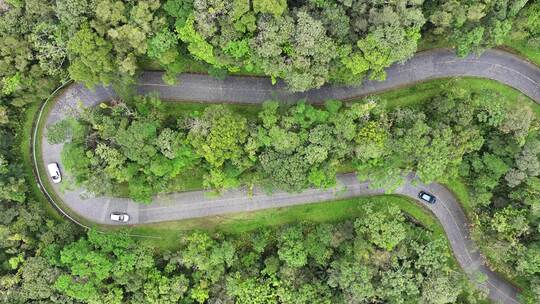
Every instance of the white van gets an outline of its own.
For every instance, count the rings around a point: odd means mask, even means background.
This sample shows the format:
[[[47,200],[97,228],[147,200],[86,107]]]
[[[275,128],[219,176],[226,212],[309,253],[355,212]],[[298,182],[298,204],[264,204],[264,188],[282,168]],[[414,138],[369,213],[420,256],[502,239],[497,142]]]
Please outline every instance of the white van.
[[[48,172],[50,176],[52,179],[53,183],[60,183],[62,179],[59,167],[57,163],[51,163],[47,165]]]

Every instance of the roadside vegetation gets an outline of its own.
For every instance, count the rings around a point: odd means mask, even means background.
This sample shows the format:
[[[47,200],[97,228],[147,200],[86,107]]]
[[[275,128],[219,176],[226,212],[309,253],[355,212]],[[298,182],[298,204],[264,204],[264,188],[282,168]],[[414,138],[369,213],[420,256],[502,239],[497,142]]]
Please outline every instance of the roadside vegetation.
[[[465,50],[464,54],[470,51],[480,54],[484,47],[482,36],[486,33],[486,29],[493,26],[491,30],[492,43],[489,47],[496,46],[511,52],[516,53],[540,66],[540,1],[528,1],[525,7],[515,16],[502,22],[495,21],[488,16],[502,15],[505,13],[504,9],[498,13],[486,14],[486,6],[480,1],[463,1],[459,4],[442,1],[448,10],[458,9],[458,13],[451,13],[446,10],[431,14],[431,22],[451,30],[452,27],[472,29],[469,33],[465,30],[460,33],[449,34],[443,30],[433,28],[429,31],[423,30],[423,39],[419,40],[418,49],[423,51],[435,48],[461,48]],[[468,22],[462,23],[464,11],[459,10],[458,6],[466,6],[470,8],[471,15],[467,16]],[[513,26],[509,25],[508,20],[513,20]],[[486,27],[482,24],[489,23],[492,25]],[[515,5],[519,5],[520,1],[515,1]],[[425,27],[430,27],[429,21]],[[469,27],[472,23],[475,27]],[[491,4],[497,5],[495,1]]]
[[[158,251],[160,244],[131,239],[120,234],[87,233],[50,213],[33,180],[29,154],[30,125],[38,105],[61,83],[70,79],[90,85],[112,84],[123,97],[143,68],[165,69],[164,81],[171,84],[180,72],[208,73],[220,79],[230,74],[262,75],[286,82],[291,90],[302,91],[329,83],[359,83],[364,79],[384,79],[384,68],[413,56],[418,47],[451,46],[461,55],[504,44],[539,64],[539,0],[467,1],[436,0],[416,1],[296,1],[274,0],[233,1],[145,0],[4,0],[0,14],[0,303],[309,303],[372,302],[475,303],[484,298],[457,270],[444,239],[420,213],[411,213],[422,225],[392,206],[404,204],[397,199],[365,198],[357,210],[352,201],[341,203],[344,209],[323,213],[328,208],[301,206],[276,221],[279,211],[270,210],[271,220],[260,214],[244,225],[231,223],[204,232],[182,231],[177,246]],[[420,84],[401,96],[388,92],[374,101],[331,103],[316,109],[302,103],[288,108],[269,102],[264,109],[193,105],[177,111],[151,97],[119,100],[102,108],[83,111],[87,115],[101,115],[110,127],[122,122],[123,135],[97,132],[90,122],[71,120],[67,136],[84,159],[98,163],[82,163],[81,168],[99,168],[105,193],[115,184],[125,194],[147,200],[152,193],[207,186],[221,189],[241,184],[298,190],[311,185],[331,187],[334,173],[348,167],[386,185],[385,176],[416,169],[424,180],[446,181],[463,200],[474,227],[474,236],[494,268],[521,285],[526,303],[540,303],[538,122],[512,89],[481,80],[464,80],[460,86],[489,86],[494,92]],[[336,115],[350,116],[342,121],[354,123],[354,136],[311,142],[310,133],[338,132]],[[152,142],[146,150],[134,151],[133,145],[142,134],[152,139],[153,131],[128,136],[138,128],[151,126],[171,150]],[[235,128],[223,142],[215,140],[218,155],[205,150],[206,141],[218,137],[222,123]],[[128,169],[115,176],[103,168],[117,156]],[[93,172],[71,171],[89,188]],[[88,137],[90,132],[96,132],[95,147],[78,144],[75,140]],[[106,153],[118,148],[117,154],[96,154],[98,142]],[[298,166],[280,167],[281,159]],[[419,99],[432,105],[418,109]],[[157,181],[149,187],[140,180]],[[198,130],[185,122],[200,123]],[[140,170],[153,162],[153,170]],[[343,210],[355,215],[343,218]],[[348,162],[343,152],[354,156]]]
[[[90,109],[81,109],[78,120],[70,118],[50,127],[49,140],[56,142],[68,141],[62,154],[62,162],[76,186],[82,186],[98,195],[111,195],[124,183],[128,183],[128,196],[150,204],[152,195],[162,192],[185,190],[186,182],[178,184],[175,180],[179,173],[186,170],[193,176],[202,178],[202,185],[220,192],[228,188],[261,186],[270,189],[283,189],[294,192],[310,187],[328,188],[335,186],[337,173],[344,164],[358,173],[361,180],[370,179],[376,188],[383,187],[390,190],[399,186],[408,172],[414,171],[423,182],[445,181],[459,191],[459,197],[467,199],[465,206],[474,224],[474,237],[481,244],[494,268],[525,286],[535,285],[538,230],[538,219],[535,215],[538,203],[536,182],[540,173],[540,141],[537,116],[527,102],[510,99],[486,89],[472,92],[458,87],[442,88],[420,107],[416,104],[387,110],[384,100],[371,97],[352,103],[329,101],[319,108],[302,102],[291,106],[282,106],[272,100],[242,114],[224,105],[212,105],[171,117],[164,110],[164,104],[154,97],[138,97],[132,102],[115,101]],[[197,168],[199,174],[190,173],[191,168]],[[252,111],[258,109],[257,117]]]
[[[522,10],[519,14],[512,31],[510,33],[506,38],[505,45],[518,51],[523,56],[540,66],[540,1],[534,1],[529,3],[526,9]]]
[[[183,190],[171,188],[178,174],[195,169],[202,171],[203,185],[219,192],[232,187],[256,185],[295,192],[310,187],[327,188],[335,185],[337,171],[340,165],[348,163],[365,179],[371,179],[375,187],[385,187],[390,191],[400,185],[407,173],[414,171],[424,183],[428,183],[446,177],[460,175],[459,168],[468,164],[462,159],[482,157],[475,155],[490,145],[489,138],[496,136],[504,145],[516,147],[506,152],[509,166],[513,163],[512,158],[523,150],[526,143],[539,140],[532,132],[537,124],[533,110],[524,103],[505,99],[493,91],[483,90],[473,92],[460,88],[443,88],[422,107],[409,106],[386,110],[385,101],[374,97],[351,103],[327,101],[324,106],[317,107],[301,102],[292,106],[284,106],[275,101],[265,102],[256,115],[251,111],[240,113],[224,105],[209,105],[203,111],[195,110],[169,115],[164,103],[153,97],[136,97],[132,100],[117,100],[89,109],[81,109],[76,117],[69,117],[49,127],[47,135],[51,144],[67,141],[62,152],[62,162],[72,182],[97,195],[111,195],[123,184],[127,184],[129,196],[141,202],[151,203],[152,196],[159,193]],[[467,167],[462,175],[471,171]]]
[[[396,205],[381,205],[367,203],[359,207],[362,217],[331,223],[302,222],[280,227],[259,229],[250,233],[233,235],[219,234],[212,238],[202,232],[187,232],[180,242],[182,247],[179,251],[158,253],[121,234],[105,235],[92,231],[85,237],[64,247],[48,247],[46,257],[28,263],[35,268],[51,262],[58,273],[53,294],[65,294],[77,300],[91,303],[105,299],[109,303],[175,303],[179,301],[190,303],[219,302],[250,303],[349,303],[355,301],[405,303],[421,301],[451,303],[462,301],[473,303],[485,298],[485,294],[475,289],[462,273],[455,271],[456,266],[444,238],[407,220]],[[19,296],[26,295],[31,287],[27,286]]]

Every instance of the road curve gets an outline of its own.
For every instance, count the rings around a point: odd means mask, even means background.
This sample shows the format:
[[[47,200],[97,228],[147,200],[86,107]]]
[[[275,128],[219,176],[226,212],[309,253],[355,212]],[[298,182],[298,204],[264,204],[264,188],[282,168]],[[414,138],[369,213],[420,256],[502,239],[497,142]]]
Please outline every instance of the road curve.
[[[229,77],[221,82],[205,75],[185,74],[178,77],[178,84],[172,86],[162,83],[160,72],[146,72],[141,75],[137,88],[138,93],[157,92],[163,99],[181,101],[242,103],[260,103],[269,99],[292,101],[304,98],[310,102],[321,102],[328,99],[348,99],[435,78],[458,76],[472,76],[493,79],[516,88],[534,100],[540,103],[540,68],[504,51],[490,50],[478,57],[457,58],[451,50],[440,49],[417,54],[404,64],[397,64],[387,69],[387,80],[383,82],[368,81],[361,86],[353,87],[328,86],[302,93],[288,93],[282,83],[273,87],[267,78],[251,77]],[[197,191],[160,195],[155,197],[152,205],[142,205],[125,198],[101,197],[83,199],[84,193],[82,189],[63,190],[57,185],[51,184],[58,197],[63,200],[62,204],[68,207],[70,212],[99,224],[114,224],[107,219],[111,211],[122,211],[131,214],[131,224],[150,223],[264,209],[325,201],[341,198],[385,193],[382,189],[369,189],[367,183],[359,183],[354,175],[346,174],[338,177],[340,189],[322,190],[312,189],[295,194],[280,192],[268,195],[257,188],[251,196],[243,189],[230,190],[218,197],[209,196],[207,191]],[[446,188],[437,184],[424,185],[408,177],[406,184],[395,192],[415,199],[419,189],[426,189],[440,198],[437,204],[427,206],[440,221],[450,242],[453,252],[462,268],[473,278],[480,272],[487,276],[487,281],[479,285],[488,289],[491,300],[503,303],[519,303],[517,299],[518,290],[489,269],[474,243],[469,239],[468,222],[457,200]],[[78,83],[70,86],[60,94],[46,119],[46,125],[51,125],[72,112],[79,102],[88,107],[113,98],[115,94],[110,88],[100,87],[90,91]],[[40,141],[42,163],[59,162],[63,144],[50,145],[44,137]]]

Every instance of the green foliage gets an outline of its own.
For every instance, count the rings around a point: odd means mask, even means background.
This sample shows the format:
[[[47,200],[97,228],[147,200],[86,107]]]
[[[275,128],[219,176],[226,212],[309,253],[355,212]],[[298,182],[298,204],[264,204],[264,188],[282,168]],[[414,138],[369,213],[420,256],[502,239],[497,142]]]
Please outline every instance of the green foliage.
[[[7,95],[9,95],[14,92],[18,89],[21,83],[21,75],[20,73],[16,73],[16,74],[10,77],[7,77],[3,79],[2,92],[2,94]]]
[[[265,282],[262,284],[254,278],[250,278],[242,280],[241,278],[231,278],[227,283],[227,290],[230,295],[234,297],[236,303],[254,303],[258,304],[273,303],[277,301],[276,289],[272,288],[271,282]]]
[[[290,227],[284,230],[280,236],[279,235],[280,247],[278,254],[279,258],[283,261],[289,266],[298,268],[307,265],[307,260],[308,254],[303,243],[303,234],[301,226],[293,226],[295,227]]]
[[[227,44],[223,50],[227,53],[231,55],[233,58],[238,59],[242,58],[248,55],[249,55],[250,51],[249,42],[246,38],[242,40],[238,41],[231,41]]]
[[[517,268],[518,271],[526,275],[534,275],[540,272],[540,248],[537,243],[533,245],[526,249],[525,253],[522,255],[518,261]]]
[[[0,198],[4,200],[19,202],[24,202],[26,198],[26,194],[25,193],[27,189],[26,181],[22,178],[9,177],[0,182]]]
[[[62,68],[57,59],[64,56],[56,52],[58,44],[63,46],[64,42],[61,38],[51,41],[49,29],[55,28],[51,17],[47,15],[48,9],[41,9],[46,15],[39,18],[38,7],[31,4],[38,4],[30,1],[25,10],[15,8],[4,13],[0,22],[0,94],[6,103],[17,106],[21,106],[44,99],[56,85],[58,73]]]
[[[114,78],[117,71],[111,52],[112,48],[112,44],[99,36],[99,35],[87,26],[77,32],[70,41],[68,45],[68,51],[70,55],[71,64],[69,68],[70,76],[75,80],[85,82],[88,86],[93,86],[101,83],[110,84]]]
[[[36,58],[39,62],[40,67],[50,75],[65,77],[65,73],[64,64],[67,58],[66,41],[64,37],[62,37],[62,28],[56,24],[46,23],[43,22],[38,24],[33,30],[30,39],[32,46],[36,52]]]
[[[329,272],[330,275],[328,284],[333,287],[338,287],[345,291],[345,300],[356,300],[365,301],[375,298],[376,294],[376,290],[372,283],[373,278],[375,274],[375,269],[363,264],[352,256],[345,256],[340,259],[332,262]]]
[[[147,49],[147,53],[150,58],[154,58],[159,60],[163,65],[168,64],[174,61],[175,57],[174,55],[178,54],[176,50],[177,44],[178,46],[178,41],[173,33],[165,29],[155,35],[149,40]]]
[[[4,105],[0,105],[0,125],[5,125],[9,123],[10,119],[9,120],[8,108]]]
[[[253,9],[255,13],[268,13],[272,14],[276,16],[281,16],[287,8],[287,1],[285,0],[254,0],[253,3]]]
[[[374,3],[365,3],[366,7],[358,10],[350,3],[309,2],[292,5],[284,0],[233,1],[229,3],[219,0],[199,2],[168,0],[164,6],[165,11],[174,18],[174,25],[180,39],[187,44],[188,52],[197,59],[210,64],[213,70],[225,68],[231,72],[246,71],[260,71],[272,78],[273,82],[278,78],[282,78],[293,91],[302,91],[319,87],[330,81],[336,82],[357,83],[370,71],[372,78],[384,79],[384,68],[397,61],[405,61],[415,52],[421,26],[425,22],[419,3],[412,3],[404,8],[400,4],[388,3],[381,6]]]
[[[472,52],[478,53],[487,48],[502,44],[512,29],[512,24],[519,12],[527,2],[527,0],[501,1],[462,1],[460,2],[448,0],[434,2],[429,4],[427,12],[429,16],[429,20],[433,26],[431,30],[433,34],[442,36],[442,39],[446,40],[451,44],[455,46],[459,56],[465,56]]]
[[[194,24],[195,20],[193,15],[190,15],[182,26],[177,25],[176,30],[180,39],[184,42],[188,44],[188,49],[191,54],[196,58],[210,64],[219,66],[214,55],[213,50],[213,46],[204,40],[204,39],[194,28]]]
[[[358,76],[363,74],[363,73],[368,71],[370,67],[370,62],[362,55],[358,53],[353,53],[355,54],[347,54],[346,56],[342,56],[341,61],[341,62],[353,75]],[[363,44],[364,43],[359,41],[359,43]]]
[[[460,284],[462,278],[448,267],[450,262],[444,239],[433,239],[428,232],[406,221],[402,221],[409,240],[401,242],[396,250],[388,251],[374,247],[365,241],[362,235],[356,234],[350,221],[330,224],[318,224],[306,223],[276,228],[275,230],[261,230],[240,236],[217,235],[213,237],[201,232],[190,233],[183,240],[183,246],[180,251],[165,255],[165,271],[160,274],[154,269],[149,279],[159,276],[163,279],[188,269],[189,288],[180,290],[185,299],[202,302],[212,299],[229,299],[238,303],[271,303],[278,302],[313,303],[325,303],[357,301],[400,301],[399,297],[408,301],[420,301],[421,297],[427,301],[450,302],[457,297],[469,296],[467,284]],[[445,298],[432,298],[437,291]],[[433,274],[437,275],[431,281],[423,280]],[[377,258],[367,258],[372,253],[377,253]],[[380,227],[375,223],[372,227],[376,232]],[[470,295],[471,300],[477,299],[477,295]],[[418,275],[411,275],[413,270]]]
[[[164,4],[162,8],[170,15],[176,18],[176,26],[183,27],[186,21],[189,17],[193,9],[193,1],[179,0],[167,0]]]
[[[159,62],[161,66],[165,68],[166,74],[162,77],[166,83],[173,84],[175,81],[175,75],[181,72],[183,68],[183,65],[180,60],[180,54],[178,50],[178,41],[176,35],[165,28],[164,30],[156,34],[148,41],[147,54],[150,58],[155,59]]]
[[[175,303],[183,299],[189,287],[189,280],[184,275],[168,276],[155,269],[150,271],[144,283],[144,291],[145,297],[144,299],[146,303],[156,304],[165,303]]]
[[[235,249],[233,244],[226,241],[218,243],[205,234],[196,232],[186,238],[187,245],[181,256],[182,263],[186,266],[194,269],[211,282],[217,282],[221,276],[225,273],[225,266],[231,266],[235,261]]]
[[[85,135],[85,131],[81,125],[76,120],[72,118],[68,118],[60,121],[54,124],[47,127],[47,134],[46,132],[47,141],[52,144],[59,144],[75,138],[79,139]]]
[[[464,57],[470,53],[474,50],[476,50],[483,41],[483,37],[485,29],[481,26],[473,29],[465,33],[461,34],[461,33],[456,35],[457,53],[459,56]]]
[[[528,223],[526,217],[526,211],[507,207],[507,208],[501,210],[496,212],[493,217],[492,227],[499,235],[501,237],[509,241],[514,242],[523,234],[527,232],[528,228]]]
[[[397,61],[402,62],[411,57],[416,49],[416,42],[419,38],[418,28],[416,31],[411,30],[411,34],[409,34],[403,29],[392,27],[381,27],[376,30],[357,42],[358,49],[363,53],[364,62],[368,62],[368,66],[372,73],[370,79],[385,80],[385,75],[384,68],[388,67],[393,63]]]
[[[506,175],[505,174],[505,179],[510,187],[515,187],[520,184],[524,181],[533,177],[540,175],[540,141],[538,138],[530,137],[525,143],[522,149],[519,154],[515,156],[515,168],[510,169]]]
[[[232,112],[223,106],[213,106],[206,109],[201,118],[193,118],[188,136],[188,139],[198,154],[203,157],[210,166],[210,170],[219,170],[225,166],[230,165],[241,171],[250,166],[251,162],[247,158],[243,150],[243,146],[246,142],[248,133],[246,119]],[[219,189],[225,187],[224,183],[214,176],[208,176],[207,180],[209,184]]]
[[[42,64],[45,68],[56,62],[62,64],[65,56],[64,45],[67,45],[67,54],[70,60],[69,73],[72,79],[83,82],[88,86],[92,87],[100,83],[117,83],[130,82],[137,69],[137,59],[146,53],[151,37],[165,21],[154,14],[160,5],[158,0],[147,0],[135,2],[129,2],[105,0],[90,1],[82,0],[72,0],[57,2],[58,17],[62,22],[62,26],[50,25],[40,25],[39,36],[35,35],[34,44],[36,49],[41,52]],[[48,35],[54,43],[44,41],[44,35]],[[153,39],[154,46],[160,38]],[[172,70],[176,73],[181,70],[177,68]],[[47,71],[56,72],[52,67]],[[68,42],[64,42],[65,37],[69,37]],[[160,53],[158,57],[167,57]],[[157,52],[154,48],[153,55]],[[170,57],[175,55],[167,54]]]
[[[60,275],[55,282],[55,287],[61,292],[77,300],[89,303],[94,303],[105,299],[109,303],[121,303],[124,293],[121,287],[127,283],[125,276],[131,275],[133,280],[141,282],[147,272],[153,271],[154,261],[146,250],[134,247],[134,241],[120,234],[102,234],[92,230],[88,233],[88,239],[83,238],[70,244],[61,250],[59,257],[59,264],[68,270],[66,274]]]
[[[140,1],[93,0],[23,1],[10,0],[0,19],[0,138],[0,303],[61,303],[276,302],[291,303],[382,302],[435,303],[474,302],[476,298],[449,269],[448,253],[440,241],[431,241],[430,233],[408,223],[396,211],[374,209],[367,211],[369,219],[326,225],[302,224],[240,238],[196,234],[185,237],[183,251],[165,254],[146,250],[141,244],[120,235],[103,235],[92,232],[82,239],[74,226],[47,218],[25,179],[21,153],[23,106],[45,100],[53,89],[70,77],[91,87],[102,83],[125,87],[134,81],[139,61],[147,56],[166,68],[165,80],[172,82],[192,56],[210,65],[209,72],[217,77],[236,72],[261,73],[285,81],[292,90],[302,91],[329,83],[357,83],[365,77],[384,79],[384,68],[413,55],[425,18],[431,22],[427,30],[455,45],[460,56],[499,44],[510,35],[534,50],[539,44],[539,1],[510,1],[454,1],[364,2],[311,0],[295,3],[281,0],[225,1],[144,0]],[[458,177],[470,187],[476,214],[474,226],[490,262],[508,277],[517,277],[529,288],[525,301],[538,304],[540,298],[538,236],[540,194],[537,123],[533,111],[519,103],[509,106],[494,94],[451,91],[437,97],[422,109],[383,110],[376,100],[351,104],[329,101],[324,108],[301,104],[280,108],[277,103],[267,103],[256,120],[220,106],[178,117],[167,114],[156,98],[129,98],[83,112],[79,121],[70,120],[49,127],[47,134],[52,143],[68,141],[61,156],[66,179],[96,194],[121,193],[149,203],[153,194],[169,191],[177,178],[191,173],[196,163],[206,175],[206,185],[219,188],[258,184],[294,191],[310,187],[333,187],[339,165],[351,163],[376,185],[398,185],[401,174],[413,171],[424,181]]]
[[[303,160],[301,156],[297,154],[293,155],[282,155],[276,152],[270,151],[266,153],[263,153],[260,157],[261,166],[266,175],[276,182],[278,187],[291,191],[298,191],[304,188],[308,185],[308,176],[309,165],[305,162]]]
[[[529,3],[524,9],[520,11],[515,23],[514,29],[511,33],[512,38],[520,40],[525,40],[527,45],[532,48],[533,51],[538,49],[540,46],[540,2],[536,1],[529,1]]]
[[[356,232],[360,235],[365,235],[368,240],[377,246],[391,252],[406,236],[405,224],[403,224],[404,220],[399,209],[393,207],[383,211],[373,211],[373,206],[366,206],[365,211],[365,217],[355,220],[355,226]]]
[[[328,101],[324,107],[316,107],[302,102],[290,107],[280,107],[276,101],[264,103],[256,121],[251,121],[223,105],[207,106],[203,112],[186,113],[181,117],[168,117],[158,99],[151,97],[134,100],[136,109],[122,103],[84,111],[82,123],[76,124],[77,134],[66,150],[65,159],[67,172],[75,175],[75,181],[96,194],[108,193],[116,183],[128,183],[128,195],[149,203],[152,195],[169,190],[168,183],[191,168],[200,159],[204,186],[218,190],[244,185],[252,186],[256,184],[289,191],[300,191],[308,187],[327,188],[335,186],[335,176],[340,164],[351,162],[359,172],[359,178],[371,180],[373,187],[384,187],[390,191],[401,184],[403,176],[413,170],[422,181],[427,183],[449,177],[470,176],[479,204],[489,204],[490,194],[503,176],[515,186],[528,177],[536,176],[538,163],[535,159],[538,152],[536,141],[527,139],[522,152],[520,146],[534,122],[528,114],[516,125],[516,114],[504,110],[514,108],[505,105],[500,97],[489,91],[473,92],[446,88],[421,111],[413,108],[399,108],[388,112],[378,105],[384,103],[370,97],[358,103],[344,105],[340,102]],[[509,156],[488,149],[502,144],[493,141],[511,141]],[[530,109],[523,106],[519,113],[531,113]],[[82,158],[82,166],[76,162],[77,157]],[[515,168],[509,165],[515,157]]]
[[[89,178],[90,171],[87,166],[90,164],[90,160],[85,157],[81,157],[81,155],[85,155],[84,146],[72,143],[70,144],[66,144],[63,149],[61,155],[61,160],[64,166],[68,172],[72,172],[72,176],[76,182],[80,183]]]
[[[194,165],[198,158],[191,145],[187,144],[186,134],[175,125],[167,124],[160,112],[161,102],[153,96],[133,99],[136,109],[122,103],[111,106],[105,105],[99,108],[85,110],[76,126],[78,130],[62,152],[62,161],[67,172],[72,178],[73,184],[85,186],[91,193],[98,194],[110,193],[115,183],[128,183],[129,195],[141,202],[150,202],[152,195],[165,189],[168,182],[172,180],[184,170]],[[86,137],[90,134],[94,134],[89,142]],[[55,137],[55,132],[48,136]],[[86,144],[91,142],[90,149]],[[79,137],[81,130],[84,135]]]
[[[95,6],[95,1],[81,0],[60,0],[56,2],[56,13],[60,22],[66,29],[68,34],[71,35],[75,33],[80,25],[86,23],[93,14]]]
[[[23,0],[6,0],[5,2],[15,7],[22,7],[24,3]]]

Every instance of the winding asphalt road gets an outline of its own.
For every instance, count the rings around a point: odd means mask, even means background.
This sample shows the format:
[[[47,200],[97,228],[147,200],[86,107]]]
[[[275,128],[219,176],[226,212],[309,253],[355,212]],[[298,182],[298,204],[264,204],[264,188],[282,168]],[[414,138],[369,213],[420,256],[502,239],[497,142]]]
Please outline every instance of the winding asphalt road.
[[[229,77],[222,81],[211,78],[205,75],[185,74],[178,77],[178,84],[172,86],[162,83],[160,72],[144,72],[136,88],[140,94],[156,92],[164,99],[174,101],[220,102],[231,103],[260,103],[269,99],[275,99],[292,102],[304,97],[309,102],[317,103],[329,99],[349,99],[431,79],[456,76],[472,76],[493,79],[513,87],[540,103],[540,68],[504,51],[490,50],[478,57],[457,58],[452,51],[444,49],[419,53],[404,64],[397,64],[387,69],[387,80],[383,82],[368,81],[361,86],[348,87],[328,86],[302,93],[288,93],[282,83],[273,86],[267,78],[249,77]],[[269,196],[257,188],[251,196],[243,189],[230,190],[218,197],[210,196],[208,191],[197,191],[159,195],[151,205],[141,205],[129,199],[109,197],[92,197],[84,199],[86,195],[82,189],[65,190],[59,185],[51,184],[57,195],[69,209],[68,213],[74,213],[94,223],[112,225],[108,215],[114,211],[126,212],[131,215],[130,225],[251,211],[272,208],[384,193],[383,189],[370,189],[367,182],[360,183],[352,173],[338,176],[339,185],[336,189],[326,190],[309,189],[301,193],[291,193],[277,192]],[[488,291],[490,300],[503,303],[518,303],[518,290],[489,269],[477,248],[470,238],[467,219],[455,197],[445,188],[438,184],[423,185],[408,175],[406,184],[398,189],[397,193],[417,200],[417,194],[421,189],[426,190],[439,197],[435,205],[425,205],[440,221],[450,242],[453,252],[462,268],[474,279],[480,272],[488,278],[484,283],[475,283]],[[101,87],[90,90],[79,84],[74,84],[61,92],[46,119],[46,125],[51,125],[75,111],[79,102],[88,108],[115,97],[111,88]],[[50,145],[43,136],[41,141],[41,163],[59,162],[63,144]]]

